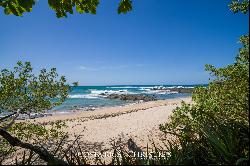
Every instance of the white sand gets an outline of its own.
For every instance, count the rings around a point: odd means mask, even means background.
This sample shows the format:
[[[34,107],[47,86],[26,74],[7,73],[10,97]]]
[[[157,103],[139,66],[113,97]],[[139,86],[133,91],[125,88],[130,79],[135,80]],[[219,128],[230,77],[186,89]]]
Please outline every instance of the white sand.
[[[89,149],[85,150],[98,150],[109,149],[112,142],[120,140],[120,144],[126,144],[129,138],[130,138],[135,142],[137,146],[143,149],[149,144],[153,141],[157,143],[159,140],[164,138],[163,133],[159,129],[159,125],[164,123],[168,121],[169,116],[175,108],[181,104],[181,101],[184,101],[188,103],[192,102],[190,97],[188,98],[182,98],[163,100],[148,102],[141,103],[119,107],[103,108],[94,111],[77,113],[68,115],[60,115],[49,117],[41,118],[34,120],[29,121],[34,121],[45,125],[52,121],[61,120],[65,121],[68,127],[65,131],[69,133],[72,138],[76,135],[82,135],[81,140]]]

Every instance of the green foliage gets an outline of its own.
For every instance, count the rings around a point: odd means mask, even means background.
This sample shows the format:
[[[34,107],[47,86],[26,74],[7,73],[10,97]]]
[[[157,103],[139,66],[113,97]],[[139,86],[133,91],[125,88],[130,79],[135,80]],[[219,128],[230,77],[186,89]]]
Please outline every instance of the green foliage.
[[[79,84],[80,83],[76,82],[71,83],[74,85],[72,86],[76,86],[75,87],[79,85]]]
[[[174,160],[177,162],[182,161],[178,164],[246,164],[249,160],[249,93],[249,36],[245,35],[240,38],[243,47],[239,49],[239,54],[237,55],[235,63],[222,68],[216,68],[211,65],[206,65],[206,70],[211,72],[212,78],[212,82],[206,87],[197,87],[193,93],[192,97],[195,104],[191,105],[184,103],[183,102],[181,107],[176,109],[170,117],[170,122],[160,126],[160,130],[173,135],[179,143],[173,147],[177,150],[170,155],[181,156]],[[245,14],[248,10],[248,5],[249,1],[233,1],[230,8],[235,12],[241,11]]]
[[[249,48],[248,50],[249,46],[249,35],[245,35],[240,38],[240,41],[243,45],[243,49],[242,47],[239,51],[239,53],[237,57],[237,62],[241,64],[245,64],[246,69],[248,67],[249,69]]]
[[[73,14],[73,8],[76,7],[76,11],[81,14],[84,13],[96,14],[96,9],[99,3],[99,0],[48,0],[49,5],[51,9],[52,9],[56,12],[56,16],[59,18],[62,17],[66,17],[67,15],[67,13]]]
[[[127,12],[132,10],[132,1],[130,0],[121,0],[119,4],[118,11],[119,15],[121,13],[127,13]]]
[[[241,40],[243,43],[243,48],[240,49],[240,52],[236,59],[235,64],[227,66],[228,67],[218,69],[210,65],[205,66],[207,70],[209,70],[214,78],[208,87],[200,87],[195,90],[192,97],[195,103],[194,105],[190,105],[183,103],[181,107],[176,109],[170,118],[170,122],[160,126],[160,129],[165,132],[175,135],[180,143],[181,150],[180,150],[175,153],[182,153],[187,147],[182,145],[188,145],[192,147],[187,152],[192,159],[192,164],[196,163],[215,164],[234,164],[245,163],[248,161],[249,149],[249,117],[248,119],[249,111],[249,55],[247,55],[249,51],[249,46],[247,40],[248,36],[244,36]],[[185,158],[186,152],[181,158]]]
[[[233,0],[230,4],[229,6],[231,10],[235,13],[238,13],[240,11],[245,14],[248,12],[249,6],[249,0]]]
[[[53,10],[55,11],[57,17],[59,18],[63,17],[67,17],[67,14],[73,14],[75,8],[76,11],[81,14],[84,13],[96,14],[96,10],[99,4],[99,0],[48,0],[49,7]],[[4,13],[8,15],[9,14],[13,14],[17,16],[21,16],[26,12],[31,12],[31,11],[33,7],[37,2],[36,0],[0,0],[0,6],[4,8]],[[132,10],[132,4],[131,0],[121,0],[118,7],[118,12],[119,14],[123,13],[127,13],[127,12]]]
[[[164,150],[165,157],[149,157],[147,149],[147,156],[143,157],[131,157],[131,154],[123,149],[114,149],[114,155],[111,164],[122,165],[183,165],[206,165],[211,164],[222,165],[226,164],[247,165],[249,158],[249,55],[249,36],[245,35],[239,39],[243,46],[239,50],[235,63],[222,68],[216,68],[211,65],[206,65],[206,70],[211,72],[212,78],[212,82],[206,87],[197,87],[193,93],[193,97],[194,104],[190,104],[182,103],[181,107],[177,108],[170,117],[169,122],[160,126],[160,130],[166,133],[172,134],[174,137],[173,141],[168,141]],[[24,63],[19,62],[12,72],[5,69],[0,72],[0,109],[11,110],[19,110],[25,113],[29,111],[41,111],[61,103],[66,97],[69,86],[65,84],[65,77],[56,81],[57,75],[55,69],[51,69],[51,71],[42,70],[38,77],[31,74],[32,70],[30,63]],[[41,145],[59,158],[64,160],[71,165],[82,165],[87,164],[83,152],[81,145],[77,140],[71,144],[67,144],[67,135],[61,131],[64,124],[57,122],[49,128],[36,124],[24,123],[16,123],[8,130],[20,139],[24,141],[29,141]],[[0,165],[2,160],[16,151],[6,140],[0,138]],[[244,13],[248,12],[249,1],[244,0],[242,1],[233,1],[230,5],[231,10],[236,13],[240,11]],[[38,159],[32,151],[25,151],[22,159],[17,160],[16,164],[31,164]],[[58,17],[71,13],[70,4],[66,7],[59,3],[54,5],[54,10],[59,13]],[[131,10],[131,0],[122,0],[118,12],[119,13]],[[77,12],[87,12],[94,13],[96,8],[88,4]],[[162,150],[155,148],[153,153],[156,154]],[[1,6],[8,1],[0,1]],[[99,160],[99,164],[106,164]],[[59,0],[53,2],[65,2]],[[74,83],[75,87],[79,83]],[[57,100],[52,102],[55,97]]]
[[[19,61],[12,71],[7,69],[0,70],[0,111],[11,112],[16,116],[13,118],[2,118],[0,126],[1,130],[7,130],[7,132],[13,135],[18,139],[22,141],[27,142],[34,144],[37,144],[42,147],[50,149],[52,146],[48,147],[48,143],[52,143],[61,138],[64,133],[59,130],[65,125],[58,122],[47,128],[43,126],[36,124],[20,122],[18,123],[14,123],[19,114],[30,114],[30,113],[46,111],[51,108],[55,106],[60,104],[67,98],[69,89],[69,85],[66,84],[66,80],[64,76],[58,77],[55,67],[48,71],[46,69],[42,69],[38,75],[33,74],[31,64],[28,62],[23,63]],[[17,149],[11,146],[9,142],[0,136],[0,152],[4,156],[0,155],[0,161],[15,153]],[[30,158],[27,159],[30,161]]]
[[[25,12],[31,12],[32,8],[32,7],[35,3],[35,0],[1,0],[0,2],[0,6],[4,8],[4,13],[8,15],[9,14],[13,14],[17,16],[23,16],[21,15]]]
[[[0,110],[15,111],[20,111],[20,113],[24,113],[37,112],[44,111],[50,109],[55,106],[61,104],[66,98],[68,94],[69,87],[66,83],[66,80],[64,76],[59,78],[55,68],[52,68],[49,72],[45,69],[41,70],[39,75],[35,76],[32,72],[32,68],[30,63],[28,62],[23,63],[19,61],[12,71],[4,69],[0,72]]]

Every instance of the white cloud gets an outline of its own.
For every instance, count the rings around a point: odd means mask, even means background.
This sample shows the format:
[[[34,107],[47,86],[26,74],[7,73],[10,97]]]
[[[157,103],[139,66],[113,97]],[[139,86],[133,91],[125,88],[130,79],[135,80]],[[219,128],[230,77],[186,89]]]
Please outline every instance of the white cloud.
[[[84,66],[79,66],[79,69],[85,71],[98,71],[100,69],[96,68],[92,68]]]
[[[79,69],[82,70],[86,70],[88,68],[84,66],[80,66]]]
[[[108,66],[103,66],[92,68],[94,67],[89,67],[81,65],[78,69],[80,70],[87,71],[93,71],[108,70],[117,70],[129,68],[136,67],[143,67],[146,65],[144,64],[135,64],[133,65],[120,65],[110,66],[112,65]]]
[[[143,64],[137,64],[134,66],[139,67],[143,67],[147,65]]]

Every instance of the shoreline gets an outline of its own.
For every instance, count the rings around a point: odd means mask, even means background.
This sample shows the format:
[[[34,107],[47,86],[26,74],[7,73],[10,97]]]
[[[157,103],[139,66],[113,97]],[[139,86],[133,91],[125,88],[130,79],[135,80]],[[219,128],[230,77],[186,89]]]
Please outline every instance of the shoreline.
[[[161,106],[174,105],[179,105],[181,101],[184,101],[190,103],[191,101],[191,97],[179,97],[181,98],[168,99],[152,101],[142,102],[129,103],[127,104],[116,106],[111,106],[99,107],[92,110],[84,110],[84,108],[80,109],[75,109],[69,110],[69,112],[58,113],[54,113],[50,116],[39,117],[34,119],[17,120],[17,122],[24,121],[39,123],[44,124],[51,122],[60,121],[78,120],[83,118],[92,119],[98,119],[109,115],[118,114],[123,114],[127,113],[136,112],[140,110],[144,110],[152,108]]]
[[[180,106],[182,101],[192,104],[193,102],[191,97],[186,97],[184,98],[180,98],[161,100],[130,104],[124,106],[120,106],[101,108],[96,110],[64,115],[57,115],[33,119],[28,119],[24,121],[49,127],[53,123],[57,121],[63,121],[67,127],[62,130],[68,133],[69,138],[67,141],[70,145],[77,137],[83,151],[89,153],[112,153],[114,145],[117,147],[122,147],[130,151],[134,151],[130,146],[136,147],[136,149],[142,152],[146,152],[148,147],[150,151],[155,147],[164,147],[164,141],[167,139],[172,139],[173,135],[167,135],[159,130],[159,125],[166,123],[173,110]],[[87,158],[88,161],[93,161],[93,158]],[[103,159],[107,162],[110,158]]]

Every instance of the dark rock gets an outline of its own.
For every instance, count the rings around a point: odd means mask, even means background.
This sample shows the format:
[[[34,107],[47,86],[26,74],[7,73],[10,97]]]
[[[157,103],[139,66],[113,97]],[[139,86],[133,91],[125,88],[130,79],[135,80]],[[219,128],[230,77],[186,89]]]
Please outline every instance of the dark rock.
[[[107,95],[104,93],[99,94],[102,96],[103,96]]]
[[[135,101],[140,101],[138,100],[147,101],[153,101],[157,99],[153,96],[146,95],[140,94],[111,94],[107,96],[107,98],[112,99],[118,99],[126,101],[126,100]]]
[[[192,93],[194,89],[195,88],[190,88],[180,87],[170,88],[161,86],[158,86],[154,87],[150,90],[155,91],[165,92],[169,92],[172,93],[170,92],[185,93]]]
[[[169,92],[173,92],[184,93],[192,93],[194,89],[195,88],[170,88],[166,89],[171,91]]]

